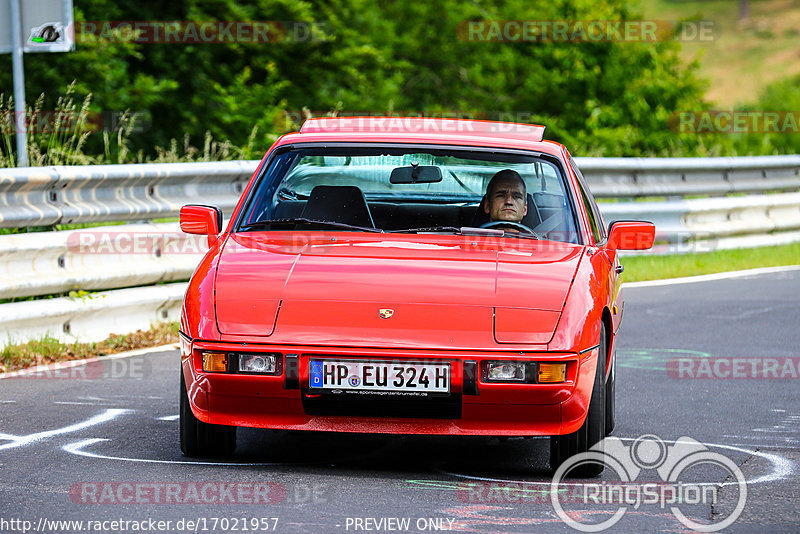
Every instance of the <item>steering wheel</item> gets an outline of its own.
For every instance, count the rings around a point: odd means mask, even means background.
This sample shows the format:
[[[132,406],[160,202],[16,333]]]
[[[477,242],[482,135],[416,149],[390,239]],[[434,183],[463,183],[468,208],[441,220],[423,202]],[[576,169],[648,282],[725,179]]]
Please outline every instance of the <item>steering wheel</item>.
[[[532,229],[527,226],[517,222],[511,221],[497,220],[499,221],[492,221],[482,224],[480,228],[497,228],[506,227],[517,230],[521,232],[533,235],[538,238],[540,238]]]

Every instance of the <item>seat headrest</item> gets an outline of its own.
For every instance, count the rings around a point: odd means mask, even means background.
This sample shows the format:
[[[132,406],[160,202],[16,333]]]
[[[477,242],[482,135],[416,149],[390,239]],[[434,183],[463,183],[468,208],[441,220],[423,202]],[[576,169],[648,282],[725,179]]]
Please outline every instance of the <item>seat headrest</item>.
[[[357,186],[335,186],[319,185],[314,187],[304,208],[301,216],[305,218],[329,221],[371,228],[375,227],[370,211],[362,191]]]

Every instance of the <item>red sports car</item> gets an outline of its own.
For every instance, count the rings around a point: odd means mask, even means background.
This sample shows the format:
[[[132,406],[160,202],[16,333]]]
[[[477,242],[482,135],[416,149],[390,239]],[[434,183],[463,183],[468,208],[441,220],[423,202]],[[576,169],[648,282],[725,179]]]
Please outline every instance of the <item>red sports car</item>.
[[[624,220],[606,225],[577,166],[563,145],[543,139],[543,126],[452,119],[354,118],[308,119],[299,132],[283,136],[270,148],[250,181],[224,230],[219,208],[195,205],[182,207],[180,224],[184,232],[209,236],[210,249],[194,273],[186,294],[181,320],[180,442],[187,456],[225,455],[234,452],[238,426],[278,429],[372,433],[507,436],[551,436],[551,466],[594,445],[614,428],[614,351],[623,309],[618,250],[650,248],[654,238],[653,223]]]

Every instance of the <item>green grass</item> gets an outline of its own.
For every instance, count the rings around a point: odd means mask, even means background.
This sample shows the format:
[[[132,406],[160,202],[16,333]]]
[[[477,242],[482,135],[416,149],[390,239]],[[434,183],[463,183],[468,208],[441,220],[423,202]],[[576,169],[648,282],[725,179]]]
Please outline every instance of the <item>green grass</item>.
[[[85,229],[108,226],[115,226],[132,224],[159,223],[168,223],[179,222],[179,217],[165,217],[150,220],[146,219],[138,220],[114,221],[107,221],[83,223],[58,224],[54,225],[28,227],[8,228],[0,228],[0,235],[19,234],[24,233],[45,232],[62,231],[80,229]]]
[[[8,344],[0,350],[0,373],[12,371],[38,365],[70,360],[91,358],[145,347],[158,346],[178,341],[179,322],[155,324],[147,331],[138,330],[132,333],[122,335],[118,334],[112,334],[105,340],[99,342],[83,343],[65,343],[48,335],[24,343]]]
[[[52,127],[32,128],[27,131],[29,166],[116,164],[153,162],[158,163],[209,161],[223,161],[260,158],[262,154],[256,143],[257,126],[253,127],[244,147],[235,146],[229,140],[217,141],[207,130],[202,148],[193,146],[187,133],[181,142],[173,138],[167,148],[155,146],[156,157],[145,156],[142,149],[134,153],[131,148],[130,137],[136,126],[136,115],[127,111],[120,117],[117,131],[100,131],[92,121],[91,103],[92,95],[87,95],[81,102],[75,99],[75,81],[68,86],[65,94],[58,97],[54,111]],[[0,121],[0,168],[16,167],[16,155],[15,130]],[[0,91],[0,117],[13,117],[16,110],[12,97]],[[103,135],[103,154],[86,153],[86,144],[90,135]],[[42,93],[32,106],[26,106],[30,117],[40,117],[45,104],[45,93]]]
[[[750,0],[750,15],[748,19],[739,21],[738,2],[730,0],[639,0],[646,19],[676,21],[690,19],[713,21],[717,29],[716,39],[709,41],[683,41],[681,55],[687,62],[697,58],[700,64],[700,75],[711,82],[705,97],[711,102],[724,109],[732,109],[735,105],[755,102],[765,87],[774,82],[800,73],[800,40],[797,35],[800,24],[800,0]]]
[[[621,259],[625,269],[622,279],[626,282],[666,279],[748,269],[777,266],[800,265],[800,242],[787,245],[718,251],[705,253],[674,255],[648,255],[626,256]]]

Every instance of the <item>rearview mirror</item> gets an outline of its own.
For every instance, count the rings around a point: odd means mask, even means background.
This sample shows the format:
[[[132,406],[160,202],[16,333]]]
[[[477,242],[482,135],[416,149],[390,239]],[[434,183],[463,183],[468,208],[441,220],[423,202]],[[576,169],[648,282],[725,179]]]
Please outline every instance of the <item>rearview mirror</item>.
[[[390,183],[395,184],[428,183],[433,183],[442,181],[442,170],[437,166],[427,166],[414,165],[407,167],[398,167],[393,169],[390,178]]]
[[[220,209],[215,207],[202,205],[186,205],[180,208],[180,227],[183,232],[191,234],[202,235],[215,235],[219,234],[222,221],[222,213]]]
[[[642,221],[613,221],[609,226],[607,248],[614,250],[645,250],[652,247],[655,239],[655,226],[652,222]]]

